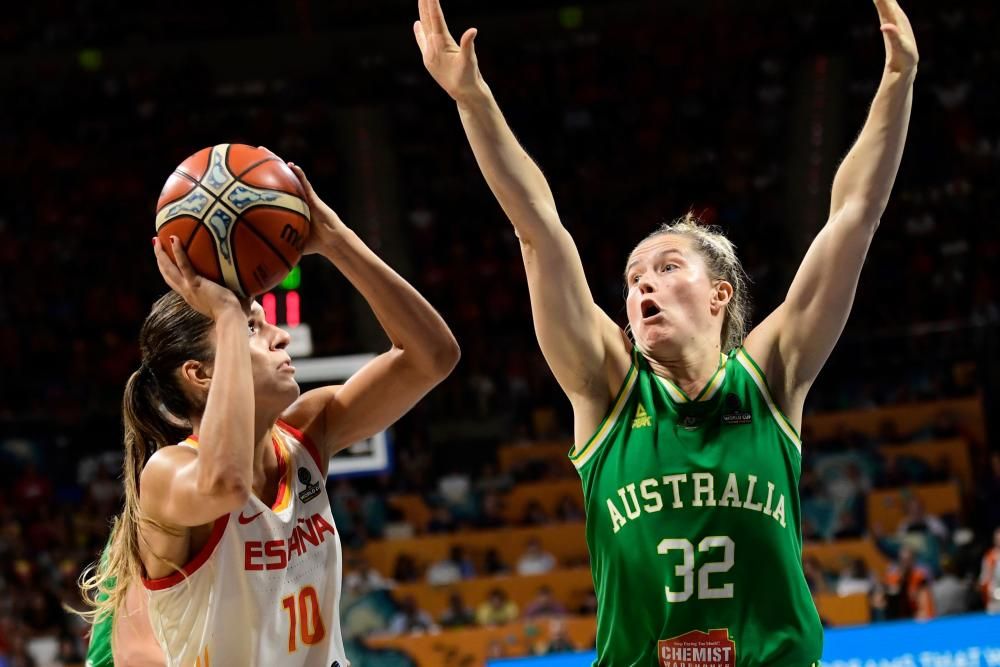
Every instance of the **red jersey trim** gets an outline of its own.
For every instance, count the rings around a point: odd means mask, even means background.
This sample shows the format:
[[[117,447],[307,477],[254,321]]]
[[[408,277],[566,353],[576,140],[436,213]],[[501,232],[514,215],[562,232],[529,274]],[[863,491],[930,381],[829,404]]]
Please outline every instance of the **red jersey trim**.
[[[157,591],[169,588],[179,583],[196,572],[205,563],[215,550],[222,538],[229,520],[229,514],[225,514],[216,520],[208,540],[194,558],[182,567],[180,572],[176,572],[166,577],[154,579],[141,578],[146,589]]]
[[[319,449],[313,440],[307,435],[293,426],[279,419],[276,424],[282,429],[286,431],[296,438],[307,450],[315,462],[320,472],[325,478],[328,466],[322,465],[322,458],[320,454]]]

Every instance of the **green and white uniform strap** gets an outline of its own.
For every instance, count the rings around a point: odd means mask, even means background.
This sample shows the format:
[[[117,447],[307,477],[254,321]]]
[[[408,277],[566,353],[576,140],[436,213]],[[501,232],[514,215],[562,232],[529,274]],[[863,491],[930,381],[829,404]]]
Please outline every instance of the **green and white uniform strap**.
[[[777,404],[770,390],[763,372],[742,347],[737,352],[737,359],[747,372],[759,389],[778,427],[789,438],[801,455],[801,439],[796,429],[792,426],[790,421]]]
[[[613,403],[610,411],[589,441],[581,447],[575,447],[570,452],[569,457],[578,470],[590,460],[594,454],[604,443],[608,438],[628,401],[636,383],[638,376],[637,366],[633,363],[630,367],[626,377]]]
[[[654,374],[657,379],[672,400],[676,403],[685,403],[711,400],[723,385],[726,375],[726,365],[729,358],[725,355],[720,353],[720,359],[718,368],[712,377],[697,396],[693,399],[689,398],[687,394],[679,387],[667,378]]]

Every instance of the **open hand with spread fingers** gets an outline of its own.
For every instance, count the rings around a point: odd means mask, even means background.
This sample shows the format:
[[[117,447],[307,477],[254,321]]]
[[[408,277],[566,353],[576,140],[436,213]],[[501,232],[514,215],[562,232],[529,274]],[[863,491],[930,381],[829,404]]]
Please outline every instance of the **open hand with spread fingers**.
[[[896,0],[874,0],[877,9],[886,50],[886,69],[892,72],[907,73],[915,70],[919,60],[919,56],[913,30],[909,20]]]
[[[462,35],[459,44],[454,40],[447,26],[439,0],[418,0],[419,20],[415,22],[413,27],[417,43],[423,57],[424,65],[438,84],[457,102],[479,93],[485,85],[480,74],[474,47],[474,42],[477,32],[476,28],[469,28]]]

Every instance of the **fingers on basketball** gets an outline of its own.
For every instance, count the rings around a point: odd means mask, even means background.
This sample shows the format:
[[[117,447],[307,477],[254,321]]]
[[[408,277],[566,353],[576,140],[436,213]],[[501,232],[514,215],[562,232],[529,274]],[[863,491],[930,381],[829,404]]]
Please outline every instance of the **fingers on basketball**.
[[[298,179],[306,199],[311,204],[315,199],[315,193],[307,176],[302,168],[294,163],[288,162],[289,167]]]
[[[181,243],[179,238],[175,236],[171,236],[171,240],[174,257],[175,262],[183,277],[187,280],[192,281],[196,279],[198,275],[194,270],[187,255]]]
[[[170,287],[176,290],[182,279],[181,275],[176,266],[164,249],[161,246],[157,240],[154,244],[154,252],[159,270]]]

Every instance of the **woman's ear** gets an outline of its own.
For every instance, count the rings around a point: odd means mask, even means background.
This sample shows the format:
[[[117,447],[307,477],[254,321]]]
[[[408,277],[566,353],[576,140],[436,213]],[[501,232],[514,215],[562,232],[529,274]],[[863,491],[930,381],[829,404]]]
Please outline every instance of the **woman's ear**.
[[[711,305],[713,314],[725,309],[729,302],[732,300],[734,292],[733,286],[727,280],[721,280],[716,283],[713,294]]]
[[[185,387],[198,393],[204,392],[207,393],[212,377],[212,369],[211,365],[195,360],[189,360],[184,362],[180,369],[180,374],[182,382]]]

